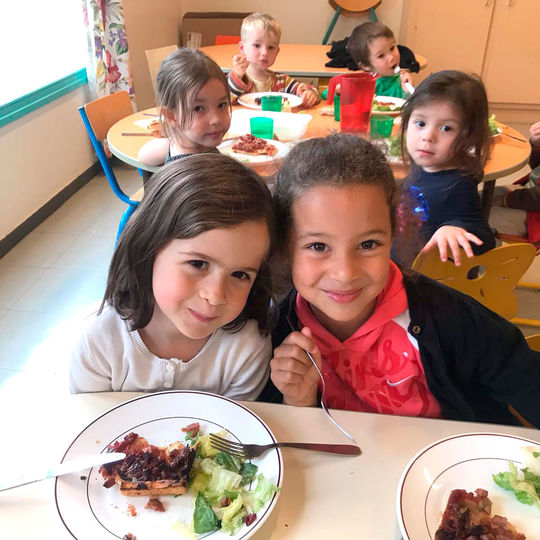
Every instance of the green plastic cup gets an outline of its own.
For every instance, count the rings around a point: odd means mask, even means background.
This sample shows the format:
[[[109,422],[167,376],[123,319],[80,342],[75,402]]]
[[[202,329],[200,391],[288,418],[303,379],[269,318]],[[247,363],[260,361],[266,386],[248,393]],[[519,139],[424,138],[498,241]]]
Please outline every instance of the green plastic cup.
[[[250,131],[253,136],[260,138],[269,139],[273,139],[273,119],[266,117],[252,117],[250,120]]]
[[[341,101],[339,93],[335,93],[334,98],[333,104],[334,106],[334,118],[336,121],[340,121],[340,103]]]
[[[273,111],[280,112],[282,108],[282,96],[274,95],[261,96],[261,106],[263,111]]]
[[[372,115],[370,121],[370,138],[386,138],[391,136],[393,125],[394,120],[392,116],[380,115]]]

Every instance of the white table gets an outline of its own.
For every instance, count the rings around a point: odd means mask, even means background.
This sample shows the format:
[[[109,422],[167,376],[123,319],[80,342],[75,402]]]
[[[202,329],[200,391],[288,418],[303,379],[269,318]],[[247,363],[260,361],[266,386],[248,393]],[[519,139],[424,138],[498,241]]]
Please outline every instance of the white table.
[[[391,540],[400,538],[395,509],[396,488],[402,471],[414,454],[428,443],[457,433],[476,432],[492,432],[512,434],[540,442],[540,431],[533,429],[338,411],[333,415],[356,438],[364,453],[358,457],[344,457],[284,448],[284,481],[281,496],[275,509],[263,526],[254,536],[254,540],[335,539]],[[1,464],[8,459],[14,464],[31,456],[45,460],[60,459],[68,445],[91,420],[122,401],[141,395],[137,393],[104,393],[59,397],[26,409],[15,408],[9,413],[4,408],[0,422],[3,444],[0,451]],[[62,525],[56,510],[53,479],[0,493],[0,537],[11,540],[28,540],[32,538],[60,540],[73,538]],[[292,407],[261,403],[244,403],[267,423],[278,440],[344,443],[348,442],[325,417],[321,409]],[[21,447],[14,458],[11,443]],[[351,515],[356,523],[351,530]]]

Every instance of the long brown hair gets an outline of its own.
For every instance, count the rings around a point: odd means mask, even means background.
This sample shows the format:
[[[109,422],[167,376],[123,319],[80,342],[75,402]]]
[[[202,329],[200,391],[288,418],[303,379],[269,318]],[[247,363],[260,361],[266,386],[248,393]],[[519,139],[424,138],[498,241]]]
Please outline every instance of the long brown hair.
[[[250,292],[244,309],[236,319],[223,327],[228,330],[239,330],[249,318],[257,320],[260,331],[267,331],[269,327],[269,308],[272,295],[272,285],[269,266],[270,257],[275,245],[275,222],[271,195],[268,188],[255,172],[227,156],[219,154],[196,154],[170,163],[162,167],[154,174],[147,193],[123,230],[111,261],[106,289],[100,312],[106,303],[116,310],[124,320],[128,320],[133,330],[145,327],[151,320],[155,303],[152,284],[153,266],[156,255],[170,240],[192,238],[206,231],[231,227],[250,221],[263,221],[267,225],[270,238],[270,252],[262,263]]]
[[[221,69],[212,59],[199,50],[188,48],[179,48],[168,55],[163,61],[157,76],[157,98],[159,106],[175,113],[180,120],[180,131],[191,125],[193,117],[193,103],[202,87],[210,80],[215,78],[221,81],[224,87],[226,98],[230,106],[230,94],[226,78]],[[166,136],[172,140],[177,140],[177,133],[165,119],[163,109],[160,114],[160,122]]]
[[[462,127],[455,140],[452,148],[454,159],[462,173],[477,182],[481,182],[483,175],[483,168],[489,157],[492,143],[488,123],[488,103],[486,91],[480,78],[476,75],[453,70],[447,70],[434,73],[427,77],[416,89],[414,93],[405,103],[402,109],[401,135],[403,155],[408,156],[406,151],[405,138],[411,115],[416,108],[432,103],[444,101],[450,103],[460,115]]]

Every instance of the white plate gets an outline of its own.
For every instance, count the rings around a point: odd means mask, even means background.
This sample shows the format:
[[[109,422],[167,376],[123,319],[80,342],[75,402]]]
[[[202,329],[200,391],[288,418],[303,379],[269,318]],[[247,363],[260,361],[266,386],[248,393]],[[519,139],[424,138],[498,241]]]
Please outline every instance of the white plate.
[[[538,441],[531,440],[509,435],[489,433],[472,433],[452,436],[429,445],[414,456],[403,472],[397,490],[397,511],[399,524],[404,540],[432,540],[438,527],[447,503],[450,492],[454,489],[464,489],[471,492],[479,488],[486,489],[493,504],[491,515],[498,514],[505,517],[521,532],[528,538],[538,538],[538,524],[540,520],[540,511],[536,508],[519,503],[511,492],[506,491],[496,485],[492,478],[492,474],[508,471],[508,461],[513,461],[519,469],[522,464],[519,449],[523,446],[540,445]]]
[[[64,455],[63,461],[89,454],[105,452],[108,444],[123,439],[131,430],[144,437],[153,445],[165,445],[178,440],[182,441],[185,435],[180,429],[194,422],[199,422],[204,433],[215,432],[226,428],[233,440],[263,444],[275,442],[275,438],[264,422],[245,407],[221,396],[195,391],[175,391],[145,395],[118,405],[93,421],[73,441]],[[194,498],[189,492],[181,497],[161,496],[161,500],[166,508],[164,513],[143,509],[149,497],[127,497],[120,494],[116,485],[109,489],[103,488],[103,479],[98,472],[99,466],[88,471],[60,477],[56,479],[55,494],[59,515],[69,532],[79,540],[88,540],[121,538],[130,531],[139,540],[179,540],[183,537],[171,527],[180,518],[186,525],[192,521]],[[272,450],[252,461],[259,466],[259,472],[280,487],[283,481],[283,462],[280,450]],[[272,500],[257,515],[256,521],[249,527],[243,527],[233,538],[219,532],[211,533],[213,538],[247,539],[261,526],[275,506],[279,494],[275,494]],[[132,504],[138,510],[135,517],[126,515],[127,504]]]
[[[237,141],[237,139],[233,139],[224,142],[218,146],[218,150],[223,154],[226,154],[243,163],[250,164],[268,164],[284,158],[289,153],[289,147],[285,144],[279,141],[272,140],[268,140],[269,144],[274,145],[278,149],[277,153],[272,156],[266,155],[250,155],[233,152],[232,147]]]
[[[294,113],[267,111],[244,109],[237,109],[232,111],[231,120],[231,124],[228,133],[232,136],[240,136],[250,132],[250,119],[253,117],[268,117],[273,119],[273,124],[274,132],[280,141],[286,141],[297,140],[304,135],[311,120],[312,116],[306,113]]]
[[[134,124],[144,129],[148,129],[148,126],[153,122],[158,119],[157,115],[155,118],[142,119],[140,120],[134,121]]]
[[[373,101],[376,101],[395,105],[400,108],[392,111],[384,111],[372,110],[372,115],[387,115],[392,116],[401,114],[401,109],[404,103],[405,103],[405,99],[400,98],[396,97],[384,96],[375,96]]]
[[[261,109],[261,105],[257,104],[255,101],[256,98],[260,98],[263,96],[269,96],[273,95],[280,96],[283,98],[287,98],[289,103],[290,107],[295,107],[301,105],[302,101],[302,98],[293,94],[278,92],[259,92],[253,93],[245,94],[239,97],[238,102],[239,104],[249,108],[256,109]]]

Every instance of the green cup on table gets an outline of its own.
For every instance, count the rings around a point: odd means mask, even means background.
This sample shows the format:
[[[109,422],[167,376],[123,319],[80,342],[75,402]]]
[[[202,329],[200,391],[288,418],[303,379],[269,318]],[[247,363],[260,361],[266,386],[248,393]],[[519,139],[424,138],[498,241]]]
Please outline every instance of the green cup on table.
[[[251,117],[250,120],[250,131],[252,135],[259,138],[268,139],[273,139],[273,119],[266,117]]]
[[[372,115],[370,119],[370,136],[372,139],[377,138],[387,138],[391,136],[393,125],[394,118],[392,116],[380,115]]]
[[[282,108],[282,97],[277,95],[269,95],[261,97],[261,107],[263,111],[271,111],[280,112]]]

